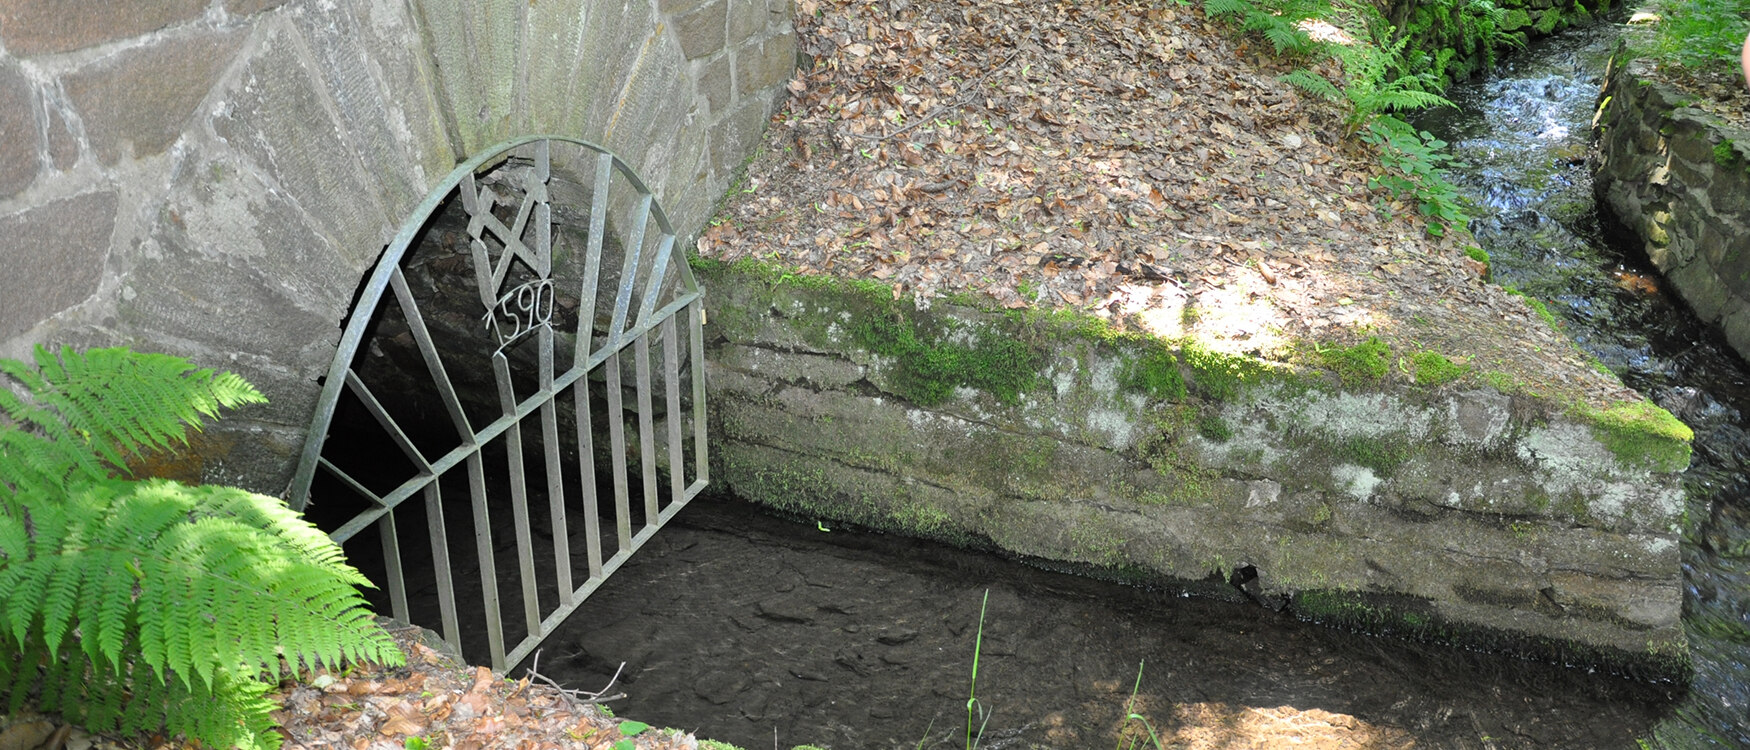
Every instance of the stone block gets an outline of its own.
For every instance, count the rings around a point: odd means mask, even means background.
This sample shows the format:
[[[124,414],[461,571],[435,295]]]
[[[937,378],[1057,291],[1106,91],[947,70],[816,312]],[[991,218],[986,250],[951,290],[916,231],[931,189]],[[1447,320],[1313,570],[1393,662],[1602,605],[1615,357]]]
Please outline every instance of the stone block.
[[[795,0],[767,0],[768,24],[778,24],[793,21],[795,13]]]
[[[658,8],[661,13],[671,15],[684,14],[711,0],[660,0]]]
[[[0,267],[6,270],[0,274],[0,341],[21,333],[46,319],[89,298],[96,291],[103,274],[115,221],[117,197],[113,191],[102,191],[60,200],[0,219]]]
[[[289,0],[225,0],[226,11],[234,15],[249,15],[276,8],[285,4]]]
[[[793,74],[796,67],[795,40],[793,33],[784,33],[759,42],[745,45],[736,51],[736,75],[738,92],[745,96],[784,84]]]
[[[730,176],[754,150],[760,142],[767,115],[764,103],[754,98],[742,98],[712,127],[709,141],[711,145],[713,168],[718,175]]]
[[[1741,353],[1750,353],[1750,305],[1741,305],[1738,309],[1722,318],[1720,322],[1720,326],[1725,335],[1728,342],[1735,350]]]
[[[40,170],[40,140],[34,115],[35,109],[32,88],[17,65],[10,61],[0,60],[0,133],[7,134],[0,141],[0,199],[16,194],[32,182]]]
[[[0,37],[11,54],[22,57],[71,51],[139,35],[199,17],[208,4],[207,0],[81,0],[75,5],[62,0],[0,0]]]
[[[675,54],[673,42],[659,38],[656,44],[646,44],[654,28],[663,21],[648,3],[609,4],[588,2],[588,22],[584,28],[577,66],[579,73],[563,83],[568,102],[554,102],[565,105],[566,132],[579,134],[584,139],[599,143],[620,126],[614,117],[628,84],[642,76],[646,57],[651,53]],[[586,167],[582,174],[593,174],[593,167]]]
[[[575,133],[582,129],[576,123],[579,114],[587,109],[598,92],[593,69],[587,57],[584,42],[592,24],[604,22],[600,15],[613,20],[613,9],[593,7],[601,4],[572,0],[557,0],[530,5],[525,35],[524,55],[527,59],[527,132]],[[618,35],[622,45],[636,45],[629,37]]]
[[[48,110],[48,148],[52,164],[56,170],[65,171],[71,168],[77,161],[80,151],[80,145],[61,109],[51,106]]]
[[[733,47],[741,45],[757,33],[765,29],[767,11],[766,0],[730,0],[727,15],[727,35],[726,46]]]
[[[207,32],[173,38],[111,56],[65,76],[62,84],[81,117],[92,148],[105,164],[113,164],[126,156],[141,158],[161,153],[180,136],[194,111],[207,94],[246,37],[243,31]]]
[[[423,41],[412,21],[396,4],[386,11],[365,0],[341,0],[337,2],[304,5],[289,15],[315,63],[309,70],[335,108],[340,139],[353,152],[375,184],[391,218],[401,218],[422,200],[432,184],[448,173],[455,161],[435,95],[435,84],[423,64]]]
[[[712,0],[708,3],[675,19],[675,32],[681,48],[687,59],[695,59],[708,56],[724,49],[726,42],[726,25],[729,0]]]
[[[734,97],[733,70],[731,57],[726,56],[707,63],[698,77],[697,88],[706,98],[710,114],[719,115],[727,108]]]
[[[1730,295],[1729,291],[1723,286],[1710,265],[1703,263],[1692,263],[1666,272],[1672,284],[1695,313],[1697,317],[1705,322],[1712,322],[1718,319]]]
[[[356,280],[374,261],[402,216],[391,217],[378,197],[390,192],[380,185],[384,177],[367,171],[339,123],[329,114],[334,102],[318,89],[287,27],[279,25],[264,35],[234,81],[218,95],[223,102],[209,117],[213,132],[253,163],[236,167],[241,172],[260,171],[280,192],[302,207],[312,219],[318,234],[338,253],[331,262],[338,263]]]
[[[464,153],[474,153],[511,136],[518,114],[516,105],[517,87],[523,69],[518,58],[519,35],[529,4],[521,0],[413,0],[414,5],[428,39],[438,77],[444,89]]]

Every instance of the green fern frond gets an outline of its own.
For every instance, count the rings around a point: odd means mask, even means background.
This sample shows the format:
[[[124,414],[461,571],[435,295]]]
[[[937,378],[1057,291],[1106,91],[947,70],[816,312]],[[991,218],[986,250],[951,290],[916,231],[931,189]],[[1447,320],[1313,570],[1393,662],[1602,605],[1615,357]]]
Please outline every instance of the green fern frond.
[[[395,664],[402,659],[388,635],[376,626],[355,586],[366,579],[342,562],[336,545],[274,498],[220,486],[190,487],[166,480],[129,481],[108,479],[81,485],[66,499],[26,496],[21,516],[0,516],[0,623],[13,646],[40,640],[60,663],[74,664],[67,679],[128,669],[134,676],[172,682],[170,691],[205,695],[223,692],[236,675],[279,674],[281,653],[298,673],[355,658]],[[204,713],[194,726],[171,720],[171,728],[204,737]]]
[[[0,537],[0,692],[10,713],[30,702],[93,729],[135,732],[167,729],[218,747],[277,747],[264,675],[279,676],[284,661],[296,673],[360,658],[393,665],[403,660],[389,636],[376,625],[356,587],[370,585],[327,536],[273,498],[221,486],[190,487],[164,480],[129,481],[107,478],[104,463],[120,468],[129,454],[172,446],[222,408],[263,401],[261,394],[235,375],[198,369],[178,358],[113,349],[53,354],[39,347],[31,365],[0,359]]]
[[[10,398],[8,416],[41,431],[55,442],[76,442],[79,449],[117,466],[142,449],[164,449],[185,441],[187,427],[199,428],[202,418],[216,417],[219,409],[266,401],[260,393],[236,375],[200,369],[181,358],[168,355],[139,353],[122,348],[94,349],[80,353],[64,346],[57,355],[38,345],[33,355],[34,369],[13,360],[0,360],[0,370],[26,389],[26,399]],[[85,471],[84,478],[97,478],[102,472]]]
[[[1280,77],[1279,80],[1294,86],[1308,93],[1333,101],[1341,101],[1343,97],[1343,92],[1323,76],[1305,69],[1298,69]]]
[[[1255,10],[1254,6],[1247,0],[1206,0],[1204,7],[1205,14],[1211,17],[1217,17],[1230,15],[1242,17]]]

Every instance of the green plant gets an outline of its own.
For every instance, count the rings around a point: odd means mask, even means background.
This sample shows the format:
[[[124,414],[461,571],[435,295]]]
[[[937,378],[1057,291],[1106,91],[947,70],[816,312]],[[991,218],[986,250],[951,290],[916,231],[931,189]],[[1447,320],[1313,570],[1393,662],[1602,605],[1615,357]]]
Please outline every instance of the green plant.
[[[966,705],[967,719],[965,737],[965,750],[972,750],[976,739],[981,737],[989,719],[989,715],[982,704],[976,700],[976,689],[979,661],[982,645],[982,630],[988,606],[989,590],[985,590],[982,602],[973,658],[968,699]],[[974,712],[975,706],[980,719],[976,737],[973,732]]]
[[[1140,659],[1137,677],[1133,685],[1133,690],[1125,709],[1125,723],[1135,721],[1140,723],[1146,731],[1153,746],[1158,750],[1163,750],[1164,746],[1151,722],[1135,710],[1136,697],[1139,692],[1145,661]],[[1123,736],[1120,735],[1115,750],[1123,747]],[[1129,747],[1134,748],[1136,744],[1134,740]]]
[[[1750,32],[1750,0],[1665,0],[1657,5],[1661,20],[1650,44],[1640,50],[1663,62],[1698,70],[1735,71],[1745,36]]]
[[[1409,358],[1412,368],[1412,373],[1416,383],[1423,386],[1434,387],[1446,384],[1461,379],[1471,370],[1470,365],[1456,363],[1434,351],[1418,351]]]
[[[7,710],[17,712],[29,701],[94,730],[133,733],[166,729],[217,747],[278,747],[265,678],[363,659],[394,664],[403,660],[387,634],[376,625],[355,587],[370,583],[344,562],[340,548],[278,500],[235,488],[110,477],[144,449],[163,450],[185,440],[186,429],[226,408],[266,400],[238,376],[197,369],[180,358],[111,348],[53,354],[39,346],[32,364],[0,359],[0,369],[19,389],[0,385],[0,570],[0,640],[11,654],[0,658],[0,695],[9,696]]]
[[[1246,0],[1206,0],[1204,5],[1205,13],[1211,18],[1232,17],[1244,30],[1261,33],[1273,46],[1277,54],[1305,55],[1317,51],[1320,47],[1301,26],[1302,21],[1325,18],[1333,14],[1334,10],[1328,0],[1272,0],[1259,4]]]
[[[1378,382],[1385,377],[1389,369],[1388,358],[1390,351],[1389,345],[1376,336],[1370,336],[1367,340],[1353,346],[1327,345],[1315,345],[1315,350],[1321,363],[1327,368],[1335,372],[1344,385],[1352,385]]]
[[[1379,116],[1367,124],[1361,140],[1379,149],[1382,164],[1387,172],[1370,180],[1369,188],[1384,188],[1396,198],[1408,198],[1414,201],[1420,213],[1427,218],[1426,231],[1432,236],[1443,236],[1451,225],[1463,227],[1469,220],[1460,190],[1444,177],[1443,170],[1461,165],[1445,150],[1448,144],[1426,131],[1418,131],[1406,122],[1394,116]]]
[[[645,732],[651,728],[647,723],[634,721],[623,721],[617,727],[623,738],[615,742],[613,750],[633,750],[635,743],[634,737]]]

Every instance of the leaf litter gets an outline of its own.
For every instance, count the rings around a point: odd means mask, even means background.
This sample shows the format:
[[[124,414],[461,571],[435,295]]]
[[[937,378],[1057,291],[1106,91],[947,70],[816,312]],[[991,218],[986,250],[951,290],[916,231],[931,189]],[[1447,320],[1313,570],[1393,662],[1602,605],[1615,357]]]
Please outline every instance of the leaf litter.
[[[885,281],[924,304],[946,294],[971,293],[1003,308],[1072,307],[1168,337],[1191,336],[1220,349],[1279,359],[1297,341],[1344,341],[1379,335],[1401,355],[1433,349],[1483,370],[1501,371],[1537,393],[1600,404],[1638,396],[1604,373],[1519,299],[1484,281],[1482,265],[1464,256],[1468,233],[1429,238],[1414,207],[1369,184],[1384,169],[1366,146],[1342,137],[1342,112],[1277,80],[1294,66],[1268,56],[1262,42],[1237,37],[1193,7],[1142,0],[798,0],[797,47],[811,64],[798,71],[762,145],[696,247],[706,258],[765,258],[810,273]]]

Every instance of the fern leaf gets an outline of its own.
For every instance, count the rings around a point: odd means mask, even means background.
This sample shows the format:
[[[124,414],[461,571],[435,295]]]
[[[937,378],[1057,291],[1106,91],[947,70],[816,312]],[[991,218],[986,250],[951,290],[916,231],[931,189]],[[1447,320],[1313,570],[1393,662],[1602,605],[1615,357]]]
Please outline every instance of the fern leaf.
[[[1206,0],[1203,7],[1207,16],[1218,17],[1226,15],[1243,16],[1254,11],[1254,6],[1247,0]]]
[[[1341,101],[1343,97],[1342,91],[1323,76],[1305,69],[1298,69],[1280,77],[1279,80],[1294,86],[1311,94],[1333,101]]]

